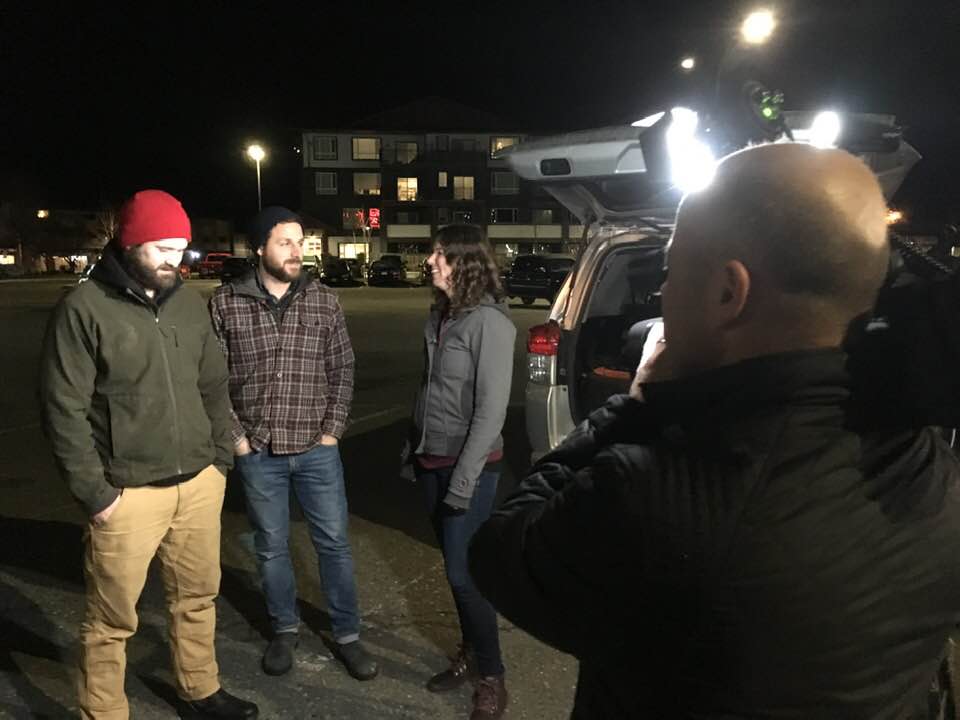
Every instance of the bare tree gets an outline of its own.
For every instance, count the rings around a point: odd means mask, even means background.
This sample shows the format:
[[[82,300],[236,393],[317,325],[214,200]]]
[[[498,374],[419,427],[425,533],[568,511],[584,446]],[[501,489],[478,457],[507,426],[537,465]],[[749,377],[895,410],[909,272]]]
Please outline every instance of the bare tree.
[[[119,220],[118,213],[113,209],[106,209],[97,213],[91,232],[93,241],[97,247],[101,248],[114,238],[119,228]]]

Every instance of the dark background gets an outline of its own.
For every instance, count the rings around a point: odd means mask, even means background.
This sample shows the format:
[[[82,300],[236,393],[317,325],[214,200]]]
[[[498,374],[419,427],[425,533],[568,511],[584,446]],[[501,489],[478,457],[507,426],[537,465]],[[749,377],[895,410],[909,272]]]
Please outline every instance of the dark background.
[[[255,203],[255,175],[242,150],[251,139],[263,141],[271,155],[263,167],[264,202],[298,206],[299,128],[336,128],[420,97],[441,96],[493,113],[520,131],[551,132],[627,121],[669,104],[697,85],[707,87],[724,48],[734,41],[740,18],[755,4],[735,2],[512,2],[380,3],[368,2],[295,4],[209,1],[119,6],[39,3],[0,11],[0,197],[38,206],[94,209],[115,203],[142,187],[162,187],[181,197],[190,213],[243,220]],[[826,107],[897,114],[909,139],[925,157],[896,200],[913,214],[943,221],[960,215],[956,178],[960,163],[957,121],[960,116],[960,2],[935,0],[872,0],[789,2],[770,2],[780,21],[775,39],[758,60],[794,108]],[[699,57],[698,72],[692,77],[679,74],[676,63],[687,52]]]

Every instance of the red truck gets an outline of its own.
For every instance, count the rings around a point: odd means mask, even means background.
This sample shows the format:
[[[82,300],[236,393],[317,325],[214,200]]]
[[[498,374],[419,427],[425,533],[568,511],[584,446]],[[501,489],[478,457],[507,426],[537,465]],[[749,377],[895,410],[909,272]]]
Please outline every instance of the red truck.
[[[225,259],[231,257],[230,252],[211,252],[197,265],[198,273],[200,278],[215,278],[219,276],[223,263]]]

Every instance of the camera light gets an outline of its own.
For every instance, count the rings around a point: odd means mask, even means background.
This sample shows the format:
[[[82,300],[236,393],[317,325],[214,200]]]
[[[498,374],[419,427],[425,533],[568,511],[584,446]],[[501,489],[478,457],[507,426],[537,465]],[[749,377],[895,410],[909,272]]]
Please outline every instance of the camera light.
[[[835,112],[829,111],[825,111],[816,115],[809,131],[809,143],[814,146],[820,148],[830,148],[835,147],[839,138],[841,131],[841,123],[839,115]]]
[[[685,193],[695,192],[706,188],[713,180],[716,170],[716,160],[712,151],[708,145],[695,136],[699,120],[697,113],[691,109],[677,107],[671,110],[671,124],[666,133],[666,142],[672,168],[672,180],[676,186]]]

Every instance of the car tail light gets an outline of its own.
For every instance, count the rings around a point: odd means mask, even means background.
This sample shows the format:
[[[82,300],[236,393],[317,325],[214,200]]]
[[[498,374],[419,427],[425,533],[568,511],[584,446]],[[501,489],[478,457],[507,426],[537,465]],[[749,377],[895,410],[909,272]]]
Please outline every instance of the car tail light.
[[[547,323],[531,327],[528,334],[527,352],[531,354],[549,356],[556,356],[558,353],[558,348],[561,336],[561,329],[556,321],[551,320]]]
[[[561,335],[560,327],[554,320],[550,322],[532,327],[529,331],[527,347],[528,351],[527,361],[528,371],[528,381],[535,384],[550,385],[554,383],[556,364],[556,358]]]

